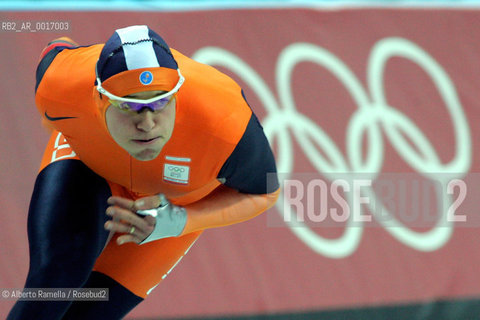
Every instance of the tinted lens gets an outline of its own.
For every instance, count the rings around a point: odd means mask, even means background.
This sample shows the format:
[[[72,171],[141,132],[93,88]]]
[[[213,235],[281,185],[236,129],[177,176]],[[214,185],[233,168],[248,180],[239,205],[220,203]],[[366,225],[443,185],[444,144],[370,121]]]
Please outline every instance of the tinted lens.
[[[168,103],[172,97],[173,96],[168,96],[170,97],[163,98],[150,103],[141,103],[129,102],[113,100],[109,100],[111,104],[121,109],[125,110],[129,110],[137,112],[143,110],[141,109],[147,108],[153,111],[157,111],[163,109]]]

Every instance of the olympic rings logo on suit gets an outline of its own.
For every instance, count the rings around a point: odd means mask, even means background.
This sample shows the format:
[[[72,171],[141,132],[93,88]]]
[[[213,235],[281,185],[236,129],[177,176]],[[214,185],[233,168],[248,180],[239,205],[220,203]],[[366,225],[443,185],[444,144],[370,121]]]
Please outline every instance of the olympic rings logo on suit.
[[[185,172],[185,168],[184,167],[170,166],[168,168],[169,171],[172,171],[176,173],[181,173]]]
[[[233,53],[217,47],[206,47],[199,50],[192,56],[195,60],[212,65],[218,65],[228,69],[250,86],[268,112],[262,123],[268,139],[277,143],[277,167],[279,173],[292,174],[293,158],[292,138],[288,129],[293,132],[293,136],[315,169],[330,179],[334,179],[335,173],[369,174],[372,181],[379,175],[384,159],[384,147],[383,132],[400,157],[413,169],[428,179],[438,179],[439,174],[445,179],[461,178],[469,171],[472,159],[470,129],[453,83],[440,64],[420,47],[405,38],[382,38],[372,48],[367,65],[367,91],[347,65],[331,52],[312,43],[295,43],[284,48],[277,61],[276,74],[278,100],[258,73]],[[421,129],[406,115],[389,104],[385,97],[383,83],[386,64],[391,57],[398,57],[412,61],[426,72],[433,82],[446,106],[453,127],[455,142],[455,154],[451,161],[443,164],[435,149]],[[324,130],[297,109],[292,93],[291,77],[296,65],[301,62],[313,62],[326,69],[342,83],[357,105],[357,109],[348,121],[346,140],[346,156],[341,151],[336,144]],[[342,258],[351,255],[358,247],[364,228],[358,227],[349,228],[348,221],[343,235],[335,239],[323,238],[308,227],[295,219],[290,219],[287,224],[295,235],[316,253],[332,258]],[[451,237],[454,226],[443,219],[438,219],[438,223],[427,232],[417,232],[408,228],[395,218],[387,209],[383,207],[383,214],[388,213],[390,221],[387,227],[380,219],[376,219],[396,240],[418,251],[434,251],[444,246]],[[452,197],[437,195],[438,204],[446,209],[452,202]],[[362,141],[364,135],[368,141],[367,155],[363,156]],[[283,216],[283,198],[277,202],[277,210]],[[369,197],[376,198],[373,189],[366,188]],[[326,157],[317,150],[322,150]]]

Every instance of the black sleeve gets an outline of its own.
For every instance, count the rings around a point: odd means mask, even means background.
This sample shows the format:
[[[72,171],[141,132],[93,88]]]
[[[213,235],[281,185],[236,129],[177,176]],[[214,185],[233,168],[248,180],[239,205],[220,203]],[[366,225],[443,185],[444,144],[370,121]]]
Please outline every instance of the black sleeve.
[[[219,180],[225,180],[224,184],[243,193],[258,194],[263,194],[270,193],[278,189],[278,182],[276,172],[276,167],[273,153],[271,149],[262,127],[253,111],[246,129],[241,139],[234,150],[221,169],[218,176]]]

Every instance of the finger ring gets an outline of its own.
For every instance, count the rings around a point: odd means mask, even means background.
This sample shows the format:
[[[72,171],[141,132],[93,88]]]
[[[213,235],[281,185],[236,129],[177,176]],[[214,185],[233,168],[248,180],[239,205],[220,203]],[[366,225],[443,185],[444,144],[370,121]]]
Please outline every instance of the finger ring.
[[[131,228],[129,232],[131,234],[133,234],[135,231],[135,226],[131,226]]]

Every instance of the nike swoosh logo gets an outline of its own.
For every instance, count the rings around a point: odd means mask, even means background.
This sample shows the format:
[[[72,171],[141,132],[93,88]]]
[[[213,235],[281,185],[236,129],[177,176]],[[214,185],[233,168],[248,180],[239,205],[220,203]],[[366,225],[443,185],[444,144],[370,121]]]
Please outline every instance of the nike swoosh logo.
[[[47,112],[44,113],[44,114],[46,118],[50,121],[55,121],[69,119],[73,119],[78,117],[52,117],[47,114]]]

